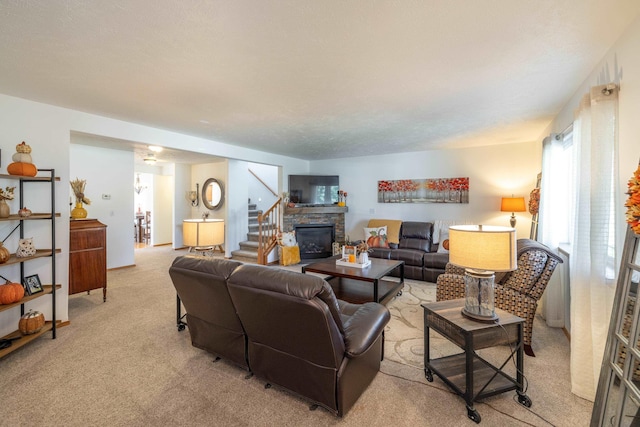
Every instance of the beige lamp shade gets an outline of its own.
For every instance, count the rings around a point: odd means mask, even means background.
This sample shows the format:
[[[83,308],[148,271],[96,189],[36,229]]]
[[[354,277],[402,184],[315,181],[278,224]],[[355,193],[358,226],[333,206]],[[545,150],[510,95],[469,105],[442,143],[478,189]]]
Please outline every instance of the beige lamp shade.
[[[461,225],[449,227],[449,263],[468,269],[490,271],[511,271],[517,269],[516,240],[516,229],[505,227],[481,225]]]
[[[183,221],[183,242],[185,246],[194,247],[213,246],[224,245],[224,220],[220,219],[189,219]]]
[[[524,197],[503,197],[501,203],[501,211],[506,212],[525,212],[526,210]]]

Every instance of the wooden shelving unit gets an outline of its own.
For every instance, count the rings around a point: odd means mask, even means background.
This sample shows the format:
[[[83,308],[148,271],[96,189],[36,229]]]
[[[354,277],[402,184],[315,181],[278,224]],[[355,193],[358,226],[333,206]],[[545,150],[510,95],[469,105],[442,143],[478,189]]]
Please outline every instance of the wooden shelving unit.
[[[29,343],[48,332],[52,331],[52,339],[56,338],[56,328],[60,322],[56,318],[56,290],[61,288],[61,284],[56,284],[56,265],[55,256],[62,251],[56,248],[55,227],[56,221],[61,215],[55,212],[55,183],[61,179],[55,176],[55,169],[38,169],[38,173],[43,175],[34,177],[0,174],[0,180],[9,180],[18,181],[19,190],[18,199],[20,207],[24,204],[25,183],[49,183],[51,196],[51,211],[43,213],[32,213],[29,217],[24,217],[14,214],[6,218],[0,218],[0,222],[19,222],[10,234],[19,229],[19,238],[25,238],[25,224],[31,221],[50,221],[51,227],[51,248],[37,249],[33,256],[25,257],[17,257],[13,253],[7,262],[0,264],[0,268],[11,265],[20,264],[20,283],[24,283],[25,275],[25,264],[32,260],[46,257],[50,258],[52,284],[43,285],[43,291],[32,295],[26,295],[18,302],[0,306],[0,314],[19,306],[21,316],[25,311],[25,304],[38,298],[50,298],[52,310],[51,320],[45,321],[45,325],[38,333],[22,336],[18,329],[1,338],[5,339],[21,337],[13,342],[10,347],[0,350],[0,358],[5,356]],[[15,319],[17,324],[19,319]]]

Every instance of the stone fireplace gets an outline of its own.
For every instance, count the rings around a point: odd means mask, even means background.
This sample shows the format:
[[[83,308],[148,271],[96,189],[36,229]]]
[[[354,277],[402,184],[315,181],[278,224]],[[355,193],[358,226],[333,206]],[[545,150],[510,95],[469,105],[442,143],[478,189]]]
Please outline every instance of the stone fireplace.
[[[312,257],[303,255],[303,248],[301,244],[299,233],[318,233],[323,228],[322,232],[327,233],[324,238],[323,242],[328,241],[328,249],[322,251],[324,255],[314,257],[319,258],[328,257],[332,255],[332,242],[345,242],[345,213],[348,212],[348,207],[331,206],[317,207],[285,207],[283,214],[283,231],[296,231],[296,238],[300,247],[301,259],[310,258]]]
[[[326,258],[332,256],[332,244],[335,238],[335,224],[295,224],[294,228],[298,245],[300,250],[300,259]]]

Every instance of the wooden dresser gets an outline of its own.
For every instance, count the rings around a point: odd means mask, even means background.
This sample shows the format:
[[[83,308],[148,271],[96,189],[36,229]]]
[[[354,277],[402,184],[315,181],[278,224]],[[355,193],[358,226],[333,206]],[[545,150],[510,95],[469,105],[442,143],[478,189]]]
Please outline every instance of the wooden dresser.
[[[103,288],[103,301],[106,301],[107,284],[106,265],[106,226],[95,219],[79,219],[70,221],[69,281],[69,295],[101,288]]]

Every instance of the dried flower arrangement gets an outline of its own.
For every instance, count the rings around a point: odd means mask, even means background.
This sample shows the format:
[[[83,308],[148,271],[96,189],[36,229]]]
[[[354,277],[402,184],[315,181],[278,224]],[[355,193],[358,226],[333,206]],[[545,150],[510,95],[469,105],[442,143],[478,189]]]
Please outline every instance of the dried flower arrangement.
[[[627,193],[629,197],[625,204],[627,208],[626,216],[626,220],[629,224],[631,228],[636,234],[640,234],[640,164],[628,183],[629,192]]]
[[[8,186],[4,189],[0,188],[0,199],[3,200],[13,200],[14,198],[14,191],[16,187],[10,187]]]
[[[530,196],[528,210],[529,208],[529,213],[533,215],[537,214],[539,212],[540,194],[540,188],[536,188],[531,191]]]
[[[88,205],[91,203],[89,199],[85,197],[84,191],[86,184],[86,180],[81,180],[77,178],[69,182],[72,188],[76,198],[76,202],[81,203]]]

